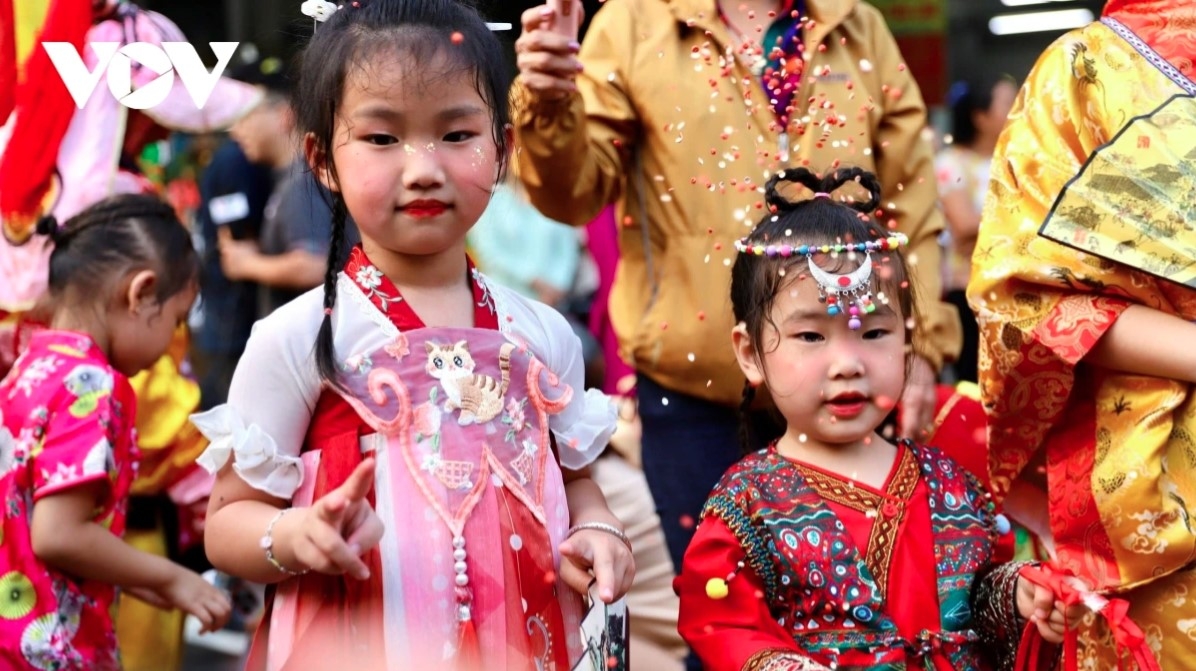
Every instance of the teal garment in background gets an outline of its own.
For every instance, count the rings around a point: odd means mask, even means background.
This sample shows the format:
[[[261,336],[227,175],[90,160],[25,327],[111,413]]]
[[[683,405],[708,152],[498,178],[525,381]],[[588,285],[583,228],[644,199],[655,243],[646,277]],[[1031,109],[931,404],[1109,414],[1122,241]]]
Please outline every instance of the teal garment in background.
[[[566,294],[570,292],[578,270],[581,244],[578,231],[544,216],[507,184],[500,184],[495,190],[488,207],[468,235],[468,242],[476,264],[491,279],[533,299],[540,300],[532,285],[537,279]]]

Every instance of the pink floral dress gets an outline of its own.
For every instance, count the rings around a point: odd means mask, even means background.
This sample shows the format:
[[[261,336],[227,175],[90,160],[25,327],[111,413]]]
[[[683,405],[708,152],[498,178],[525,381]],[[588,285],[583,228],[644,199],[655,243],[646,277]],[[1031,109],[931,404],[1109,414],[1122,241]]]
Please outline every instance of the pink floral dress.
[[[135,396],[126,378],[111,368],[104,355],[87,335],[63,331],[40,331],[33,336],[30,346],[0,385],[0,501],[3,505],[0,531],[0,668],[51,671],[120,669],[111,611],[116,587],[105,583],[78,580],[45,565],[33,555],[30,528],[34,504],[41,498],[99,480],[110,483],[93,519],[119,537],[124,532],[128,492],[136,472],[137,455],[134,425]]]

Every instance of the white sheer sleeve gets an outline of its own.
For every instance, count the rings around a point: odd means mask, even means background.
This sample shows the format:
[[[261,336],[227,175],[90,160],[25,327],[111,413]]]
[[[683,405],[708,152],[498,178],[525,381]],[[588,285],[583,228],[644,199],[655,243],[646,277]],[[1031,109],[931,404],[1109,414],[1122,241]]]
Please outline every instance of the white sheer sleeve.
[[[314,361],[314,343],[322,315],[319,292],[309,292],[256,324],[233,377],[227,403],[191,418],[193,422],[212,443],[196,462],[213,474],[232,459],[234,471],[251,487],[283,499],[290,499],[303,480],[303,466],[299,456],[321,387]]]
[[[550,417],[550,427],[557,443],[560,462],[563,467],[573,470],[583,468],[596,459],[607,445],[617,423],[617,409],[611,400],[598,389],[585,389],[585,364],[580,340],[564,317],[551,307],[526,299],[503,287],[488,284],[495,296],[501,325],[509,324],[510,330],[527,340],[535,353],[573,392],[572,400],[563,411]]]

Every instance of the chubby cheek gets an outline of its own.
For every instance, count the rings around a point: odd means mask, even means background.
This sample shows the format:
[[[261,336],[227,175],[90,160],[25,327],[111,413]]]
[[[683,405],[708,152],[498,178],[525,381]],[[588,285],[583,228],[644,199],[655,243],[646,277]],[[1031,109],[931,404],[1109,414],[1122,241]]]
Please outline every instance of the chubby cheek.
[[[784,397],[796,400],[804,405],[816,405],[822,401],[817,395],[821,387],[820,380],[826,367],[820,357],[807,355],[801,357],[789,356],[772,357],[767,363],[765,374],[770,393],[775,397]]]

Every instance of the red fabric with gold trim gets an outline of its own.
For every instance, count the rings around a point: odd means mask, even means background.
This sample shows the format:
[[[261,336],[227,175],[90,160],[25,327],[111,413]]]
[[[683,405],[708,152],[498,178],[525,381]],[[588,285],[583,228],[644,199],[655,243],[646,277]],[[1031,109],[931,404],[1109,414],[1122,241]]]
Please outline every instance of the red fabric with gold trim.
[[[1191,22],[1196,15],[1196,7],[1184,7],[1191,4],[1190,0],[1111,0],[1105,7],[1104,14],[1121,22],[1188,78],[1196,80],[1196,67],[1193,62],[1196,57],[1196,33]]]

